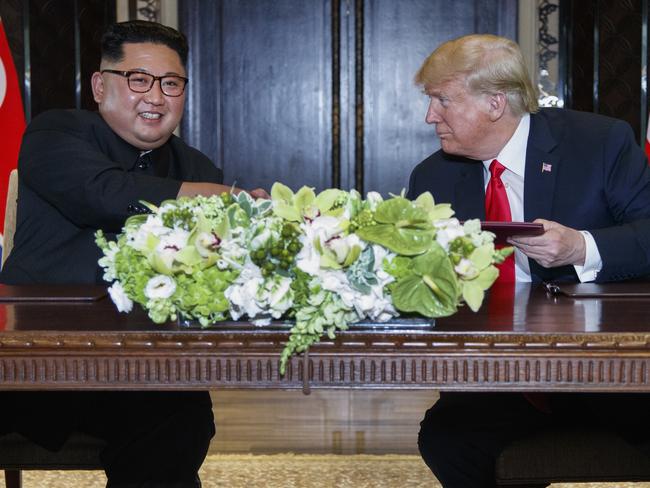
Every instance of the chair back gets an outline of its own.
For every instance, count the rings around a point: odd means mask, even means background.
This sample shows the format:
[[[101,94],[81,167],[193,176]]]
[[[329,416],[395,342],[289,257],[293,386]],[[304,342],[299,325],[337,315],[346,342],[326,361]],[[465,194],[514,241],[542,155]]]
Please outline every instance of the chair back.
[[[17,169],[13,169],[10,173],[8,187],[5,212],[4,229],[2,248],[2,257],[0,267],[2,267],[13,247],[14,239],[16,228],[17,198],[18,194],[18,174]]]

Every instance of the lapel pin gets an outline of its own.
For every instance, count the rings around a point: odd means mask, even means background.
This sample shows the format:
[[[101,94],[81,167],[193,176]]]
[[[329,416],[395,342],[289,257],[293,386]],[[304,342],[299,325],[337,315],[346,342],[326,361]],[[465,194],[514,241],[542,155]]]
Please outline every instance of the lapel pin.
[[[549,174],[552,170],[552,165],[549,163],[542,163],[542,170],[541,168],[542,173],[547,172],[549,172]]]

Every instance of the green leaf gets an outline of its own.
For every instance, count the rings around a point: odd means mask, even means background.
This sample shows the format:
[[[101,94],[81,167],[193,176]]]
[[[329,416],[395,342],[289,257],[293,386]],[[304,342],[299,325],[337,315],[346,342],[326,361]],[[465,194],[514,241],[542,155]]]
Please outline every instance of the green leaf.
[[[256,204],[256,211],[257,209],[256,215],[258,215],[263,216],[267,211],[271,209],[273,202],[270,200],[264,200]]]
[[[239,227],[239,226],[247,228],[250,224],[250,220],[247,212],[243,209],[237,204],[233,204],[227,209],[227,213],[230,223],[231,228]]]
[[[395,256],[391,262],[384,266],[384,270],[392,276],[397,280],[405,277],[411,274],[413,274],[410,268],[412,259],[414,259],[404,256]]]

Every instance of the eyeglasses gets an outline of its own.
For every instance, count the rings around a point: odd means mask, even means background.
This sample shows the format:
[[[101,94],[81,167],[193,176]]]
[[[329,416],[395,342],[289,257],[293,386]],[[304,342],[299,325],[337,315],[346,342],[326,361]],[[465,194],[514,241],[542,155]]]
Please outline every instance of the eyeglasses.
[[[119,75],[123,77],[127,78],[128,85],[131,91],[138,93],[145,93],[151,90],[155,82],[159,79],[161,91],[166,95],[172,97],[177,97],[183,94],[188,78],[175,75],[156,76],[146,73],[138,71],[122,71],[109,69],[105,69],[100,73],[110,73]]]

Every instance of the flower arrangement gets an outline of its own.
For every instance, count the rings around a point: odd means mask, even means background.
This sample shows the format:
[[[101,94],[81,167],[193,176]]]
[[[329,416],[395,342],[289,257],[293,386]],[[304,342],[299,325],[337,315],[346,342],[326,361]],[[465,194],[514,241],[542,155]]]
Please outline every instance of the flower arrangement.
[[[512,248],[495,249],[492,233],[481,231],[479,220],[457,221],[449,204],[436,204],[428,192],[411,201],[400,195],[384,200],[378,193],[370,192],[364,200],[358,192],[329,189],[317,194],[307,186],[296,192],[277,182],[271,190],[272,200],[254,199],[245,193],[164,201],[159,207],[148,205],[152,213],[129,217],[116,241],[108,241],[100,230],[95,238],[104,255],[99,261],[104,270],[104,279],[112,284],[108,291],[119,311],[130,312],[134,302],[141,304],[156,324],[181,317],[196,320],[205,326],[220,321],[246,319],[261,327],[274,319],[293,320],[289,338],[281,356],[281,374],[292,354],[304,352],[324,334],[333,339],[336,331],[363,319],[385,322],[402,313],[413,313],[433,318],[451,315],[465,302],[475,312],[481,305],[485,292],[499,275],[496,265],[512,252]]]

